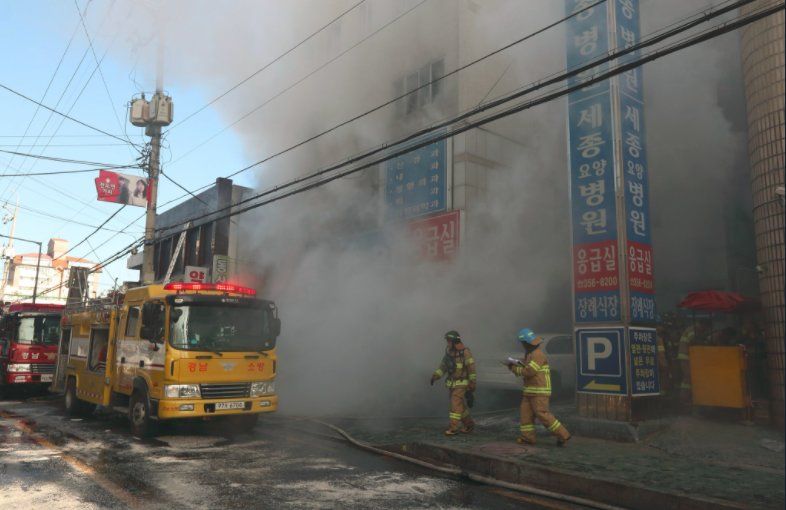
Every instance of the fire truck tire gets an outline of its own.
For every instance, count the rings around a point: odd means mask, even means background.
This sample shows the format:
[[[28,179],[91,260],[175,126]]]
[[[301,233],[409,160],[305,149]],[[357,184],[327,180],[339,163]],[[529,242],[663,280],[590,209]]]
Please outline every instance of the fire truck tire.
[[[89,415],[95,410],[95,405],[81,400],[76,396],[76,381],[74,377],[69,377],[66,384],[66,390],[64,396],[64,405],[66,412],[69,416],[84,417]]]
[[[155,422],[151,419],[150,410],[150,402],[146,389],[136,389],[133,393],[130,399],[129,406],[129,419],[131,427],[131,431],[134,436],[140,438],[149,438],[154,434]]]

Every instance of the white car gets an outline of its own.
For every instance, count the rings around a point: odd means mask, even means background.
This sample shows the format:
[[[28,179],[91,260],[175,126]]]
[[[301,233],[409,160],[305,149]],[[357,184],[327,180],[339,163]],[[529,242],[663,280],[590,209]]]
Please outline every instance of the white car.
[[[554,393],[575,393],[576,371],[576,362],[573,335],[561,333],[545,333],[537,335],[544,340],[540,348],[544,350],[548,358],[551,373],[552,389]],[[502,363],[509,357],[519,359],[525,357],[523,346],[518,351],[497,353],[492,356],[477,356],[476,367],[479,387],[484,389],[488,388],[522,390],[522,379],[513,375]]]

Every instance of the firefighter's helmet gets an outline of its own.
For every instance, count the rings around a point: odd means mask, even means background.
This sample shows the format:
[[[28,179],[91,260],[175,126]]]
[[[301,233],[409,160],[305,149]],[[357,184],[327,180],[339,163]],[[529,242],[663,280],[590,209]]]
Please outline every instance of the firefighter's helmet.
[[[459,333],[459,332],[452,330],[445,333],[444,338],[447,340],[454,341],[452,342],[457,342],[461,341],[461,337]]]
[[[525,344],[532,344],[537,337],[533,330],[529,328],[524,328],[519,331],[518,336],[519,341]]]

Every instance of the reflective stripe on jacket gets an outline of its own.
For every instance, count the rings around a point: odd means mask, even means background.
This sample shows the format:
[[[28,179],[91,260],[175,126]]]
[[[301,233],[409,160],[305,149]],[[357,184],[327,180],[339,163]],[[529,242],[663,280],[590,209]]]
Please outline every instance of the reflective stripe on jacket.
[[[547,396],[551,395],[551,385],[550,370],[547,358],[540,348],[533,351],[524,358],[521,365],[514,365],[510,367],[511,371],[516,375],[524,378],[523,394],[529,396]]]
[[[447,388],[466,387],[475,382],[477,378],[475,367],[475,361],[471,352],[467,347],[460,350],[448,349],[439,366],[434,372],[434,375],[440,378],[444,375],[447,375],[445,383]]]
[[[689,360],[689,348],[692,343],[694,343],[695,337],[694,327],[689,327],[691,328],[686,329],[680,338],[679,342],[679,346],[677,360]]]

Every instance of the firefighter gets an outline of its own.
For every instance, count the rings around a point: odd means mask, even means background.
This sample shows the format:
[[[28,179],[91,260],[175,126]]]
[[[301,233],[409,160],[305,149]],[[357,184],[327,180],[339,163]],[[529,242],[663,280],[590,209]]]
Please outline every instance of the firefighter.
[[[519,333],[518,337],[526,351],[526,357],[516,363],[509,359],[506,363],[510,371],[524,379],[523,394],[520,410],[520,435],[517,439],[517,443],[534,445],[536,439],[534,418],[538,419],[550,433],[557,437],[557,446],[564,446],[571,437],[570,433],[549,411],[549,400],[551,393],[551,384],[550,371],[547,358],[540,346],[542,341],[530,328],[524,328]]]
[[[458,332],[453,329],[444,335],[447,344],[445,352],[439,367],[434,372],[431,377],[431,385],[446,374],[445,386],[449,389],[450,400],[449,427],[444,433],[448,436],[453,436],[459,433],[471,433],[474,428],[474,422],[471,418],[467,398],[471,399],[476,387],[476,378],[475,363],[471,351],[464,345]]]
[[[689,350],[691,345],[701,344],[711,328],[711,324],[706,320],[699,320],[684,330],[680,338],[677,358],[680,366],[680,400],[683,405],[690,405],[692,398],[692,391]]]

